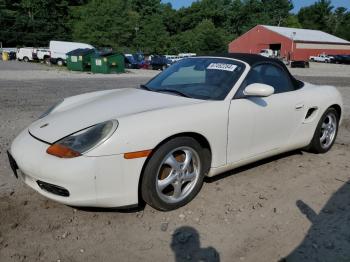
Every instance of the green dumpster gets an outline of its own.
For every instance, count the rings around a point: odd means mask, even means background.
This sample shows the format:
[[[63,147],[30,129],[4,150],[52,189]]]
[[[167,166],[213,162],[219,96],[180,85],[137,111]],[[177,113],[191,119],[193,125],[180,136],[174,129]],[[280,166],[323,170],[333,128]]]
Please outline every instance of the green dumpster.
[[[114,73],[124,73],[125,71],[125,60],[124,55],[120,54],[112,53],[102,53],[92,56],[91,61],[91,71],[94,73],[101,73],[105,74]]]
[[[90,49],[86,48],[88,49],[78,49],[71,51],[66,54],[67,56],[67,67],[69,70],[76,71],[90,71],[91,69],[91,58],[95,51],[94,49]]]

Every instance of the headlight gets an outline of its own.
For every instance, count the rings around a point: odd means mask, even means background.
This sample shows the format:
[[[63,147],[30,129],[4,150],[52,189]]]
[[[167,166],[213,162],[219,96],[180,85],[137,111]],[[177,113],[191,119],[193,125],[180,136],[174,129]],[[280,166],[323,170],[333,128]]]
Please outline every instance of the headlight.
[[[72,158],[80,156],[85,153],[95,148],[111,137],[112,134],[114,133],[118,126],[118,121],[114,120],[110,120],[93,126],[77,132],[62,139],[52,145],[47,149],[47,153],[61,158]]]
[[[60,101],[56,103],[44,112],[39,118],[40,119],[41,119],[47,116],[48,115],[56,108],[65,100],[63,99],[61,100]]]

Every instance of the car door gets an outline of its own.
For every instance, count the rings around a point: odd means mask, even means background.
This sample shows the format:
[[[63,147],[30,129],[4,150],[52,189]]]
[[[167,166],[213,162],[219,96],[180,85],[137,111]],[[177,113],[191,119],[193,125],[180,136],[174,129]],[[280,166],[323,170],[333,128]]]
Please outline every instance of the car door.
[[[228,163],[234,163],[262,155],[267,155],[271,153],[288,147],[291,136],[302,122],[305,115],[305,108],[301,91],[295,89],[288,74],[283,69],[276,65],[272,64],[260,64],[251,69],[245,80],[240,87],[231,103],[229,111],[228,140],[227,157]],[[262,83],[274,87],[275,93],[268,97],[247,97],[243,94],[244,88],[253,83]]]

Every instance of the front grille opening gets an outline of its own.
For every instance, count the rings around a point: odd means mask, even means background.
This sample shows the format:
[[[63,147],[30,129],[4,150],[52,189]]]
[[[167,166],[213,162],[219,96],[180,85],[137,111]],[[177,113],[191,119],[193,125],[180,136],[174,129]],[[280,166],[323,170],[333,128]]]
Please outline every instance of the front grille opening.
[[[70,195],[69,191],[66,189],[62,187],[55,185],[51,184],[38,180],[37,183],[38,185],[41,189],[53,194],[65,197],[69,197]]]

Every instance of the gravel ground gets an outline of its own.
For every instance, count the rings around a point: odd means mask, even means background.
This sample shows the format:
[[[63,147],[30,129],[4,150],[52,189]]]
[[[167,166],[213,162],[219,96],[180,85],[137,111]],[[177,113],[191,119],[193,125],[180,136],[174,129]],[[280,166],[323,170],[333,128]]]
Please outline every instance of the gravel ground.
[[[6,157],[6,151],[12,139],[26,126],[38,117],[40,113],[60,98],[90,91],[115,88],[136,87],[158,72],[138,70],[122,75],[94,75],[69,72],[37,64],[9,63],[0,63],[0,254],[0,262],[17,261],[200,261],[278,261],[285,257],[290,261],[350,261],[350,81],[350,67],[334,65],[312,64],[311,69],[292,69],[293,73],[303,80],[320,84],[334,84],[343,93],[345,105],[344,120],[336,144],[330,152],[324,155],[317,155],[296,151],[272,158],[208,179],[199,195],[187,206],[175,211],[164,213],[156,211],[148,206],[133,210],[75,209],[46,199],[13,178]]]

